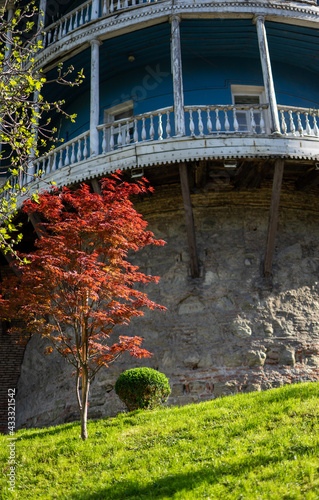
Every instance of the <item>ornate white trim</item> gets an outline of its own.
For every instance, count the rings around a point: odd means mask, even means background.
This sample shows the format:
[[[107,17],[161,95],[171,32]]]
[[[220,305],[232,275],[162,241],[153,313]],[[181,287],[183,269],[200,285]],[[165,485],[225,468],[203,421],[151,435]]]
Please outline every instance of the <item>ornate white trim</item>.
[[[224,14],[224,18],[241,17],[247,18],[262,15],[268,20],[293,24],[297,21],[304,26],[316,27],[319,20],[319,6],[290,2],[270,2],[266,1],[252,2],[245,0],[243,1],[228,1],[192,4],[188,3],[180,3],[173,6],[166,1],[156,4],[140,5],[91,22],[67,35],[62,39],[40,52],[35,63],[37,68],[42,67],[69,51],[76,50],[82,45],[89,43],[92,38],[108,39],[133,30],[133,26],[137,30],[147,26],[157,24],[169,19],[171,15],[183,18],[213,18]]]
[[[143,167],[158,166],[159,169],[164,165],[185,161],[194,161],[219,159],[280,158],[319,161],[319,140],[314,138],[280,137],[267,136],[263,137],[221,135],[217,137],[190,138],[186,137],[178,138],[172,138],[161,141],[151,141],[125,146],[118,150],[92,157],[74,164],[65,166],[47,175],[44,180],[38,180],[29,188],[28,196],[40,189],[47,190],[50,182],[54,181],[57,186],[71,185],[106,175],[117,170],[124,170]],[[18,200],[18,208],[22,203],[26,196],[21,196]]]

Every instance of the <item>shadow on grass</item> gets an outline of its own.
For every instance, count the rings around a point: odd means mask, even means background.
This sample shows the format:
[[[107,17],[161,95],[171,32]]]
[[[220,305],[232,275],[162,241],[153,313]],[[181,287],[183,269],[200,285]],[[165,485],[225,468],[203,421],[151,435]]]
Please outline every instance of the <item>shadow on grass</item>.
[[[229,484],[226,476],[243,477],[249,472],[253,470],[258,470],[262,466],[266,466],[280,462],[284,459],[281,457],[250,457],[233,465],[225,464],[215,467],[210,464],[203,468],[194,472],[167,475],[152,482],[147,485],[141,485],[136,481],[125,480],[121,481],[114,480],[113,485],[93,491],[86,491],[70,494],[67,499],[74,500],[121,500],[125,499],[138,500],[142,499],[149,500],[164,498],[170,498],[176,493],[182,490],[191,491],[204,482],[211,485],[225,482],[226,487]]]
[[[48,436],[52,436],[58,434],[63,434],[67,430],[71,429],[74,427],[79,427],[81,422],[77,421],[66,424],[62,424],[58,426],[54,427],[46,428],[42,428],[34,430],[26,429],[20,429],[19,432],[22,435],[17,435],[17,441],[23,441]],[[22,434],[25,430],[26,434]]]

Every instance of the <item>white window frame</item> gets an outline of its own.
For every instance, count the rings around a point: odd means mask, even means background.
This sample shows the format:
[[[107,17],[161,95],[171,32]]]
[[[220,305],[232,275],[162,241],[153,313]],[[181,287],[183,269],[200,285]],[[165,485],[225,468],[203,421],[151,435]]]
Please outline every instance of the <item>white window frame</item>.
[[[133,104],[133,100],[129,100],[119,104],[106,109],[104,109],[104,113],[103,120],[104,124],[111,124],[115,122],[115,117],[120,114],[127,112],[129,116],[127,118],[129,119],[133,117],[133,111],[134,107]],[[106,134],[107,147],[107,151],[111,150],[109,146],[111,137],[111,130],[109,127]],[[119,132],[119,126],[114,129],[114,135],[117,136]],[[133,134],[133,129],[134,128],[130,129],[131,135]]]
[[[266,104],[265,90],[263,86],[243,85],[231,85],[232,103],[235,106],[235,96],[259,96],[259,104]],[[241,113],[245,115],[246,125],[247,125],[246,130],[241,130],[242,133],[248,132],[246,133],[252,132],[251,127],[250,110],[244,111],[238,111],[237,114]],[[267,114],[264,109],[263,116],[265,124],[265,130],[268,131],[269,129],[269,123]],[[260,119],[260,113],[258,110],[254,110],[254,115],[256,123],[259,123]]]
[[[104,123],[107,124],[113,123],[115,120],[115,116],[123,113],[127,111],[127,112],[132,111],[132,115],[130,116],[133,116],[133,100],[130,100],[111,107],[104,110]]]

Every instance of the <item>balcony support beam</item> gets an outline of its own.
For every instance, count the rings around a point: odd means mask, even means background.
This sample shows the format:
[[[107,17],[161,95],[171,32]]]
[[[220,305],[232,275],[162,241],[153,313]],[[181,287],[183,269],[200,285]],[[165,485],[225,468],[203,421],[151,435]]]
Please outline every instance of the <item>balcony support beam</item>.
[[[99,154],[99,136],[98,132],[97,127],[99,123],[99,47],[101,44],[100,40],[95,39],[91,41],[91,68],[90,91],[90,156],[95,156]]]
[[[40,239],[47,234],[47,232],[39,215],[40,214],[34,213],[28,213],[28,217],[33,227],[38,238],[39,239]]]
[[[100,184],[96,178],[95,179],[91,179],[91,183],[94,193],[99,194],[100,196],[101,192],[101,188]]]
[[[195,230],[191,200],[189,186],[187,165],[184,161],[179,164],[179,169],[181,184],[186,223],[186,227],[189,250],[190,258],[190,262],[191,274],[192,278],[198,278],[200,273],[199,272],[199,265],[196,244]]]
[[[274,84],[271,65],[266,32],[265,25],[264,16],[255,16],[254,21],[256,25],[259,49],[261,63],[262,69],[265,92],[267,101],[269,104],[270,126],[272,133],[280,133],[280,128],[277,105]]]
[[[267,239],[265,256],[264,263],[264,277],[270,277],[271,275],[276,233],[277,229],[280,198],[281,189],[284,167],[284,159],[277,159],[275,162],[273,182],[272,190],[271,203],[269,217]]]
[[[171,69],[173,81],[174,107],[175,131],[175,136],[181,136],[185,135],[185,127],[184,104],[183,86],[182,67],[180,32],[180,17],[175,15],[170,17],[171,27]]]

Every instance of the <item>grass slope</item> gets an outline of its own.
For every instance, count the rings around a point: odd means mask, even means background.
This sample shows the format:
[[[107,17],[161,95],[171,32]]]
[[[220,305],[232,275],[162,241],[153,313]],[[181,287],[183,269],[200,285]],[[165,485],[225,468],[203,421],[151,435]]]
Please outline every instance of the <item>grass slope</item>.
[[[6,488],[8,460],[8,436],[0,437],[1,487],[1,499],[70,499],[74,500],[175,499],[229,499],[233,500],[262,499],[319,499],[319,383],[308,383],[288,386],[262,393],[239,395],[181,408],[165,408],[150,412],[140,411],[120,415],[116,418],[89,422],[89,439],[84,443],[79,438],[80,428],[77,423],[44,429],[22,430],[16,433],[16,452],[17,464],[15,493],[9,492]]]

